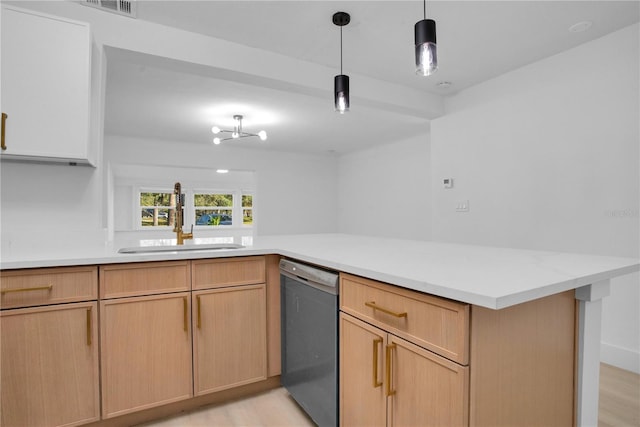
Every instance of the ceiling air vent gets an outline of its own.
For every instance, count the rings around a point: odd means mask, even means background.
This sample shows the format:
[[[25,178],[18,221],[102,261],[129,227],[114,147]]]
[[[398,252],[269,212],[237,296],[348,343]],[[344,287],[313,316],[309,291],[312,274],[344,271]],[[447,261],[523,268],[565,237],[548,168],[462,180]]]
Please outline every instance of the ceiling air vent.
[[[135,18],[136,16],[136,0],[83,0],[79,3],[89,6],[95,7],[104,10],[123,15]]]

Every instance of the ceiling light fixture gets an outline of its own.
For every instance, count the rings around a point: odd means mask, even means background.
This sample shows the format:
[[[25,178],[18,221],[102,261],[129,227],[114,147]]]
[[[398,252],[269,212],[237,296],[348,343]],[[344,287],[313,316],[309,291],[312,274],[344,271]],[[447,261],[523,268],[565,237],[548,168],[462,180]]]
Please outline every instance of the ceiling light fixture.
[[[350,23],[350,15],[345,12],[336,12],[333,16],[332,20],[334,24],[340,27],[340,74],[334,77],[334,100],[335,110],[341,114],[343,114],[349,110],[350,103],[349,94],[349,77],[343,74],[342,67],[343,69],[342,27]]]
[[[426,0],[423,0],[424,19],[417,22],[414,27],[415,51],[416,73],[424,76],[428,76],[436,72],[438,68],[437,56],[436,33],[436,24],[434,20],[430,19],[426,19]]]
[[[574,33],[578,33],[586,31],[592,27],[593,23],[590,21],[581,21],[569,27],[568,31]]]
[[[243,115],[233,115],[234,123],[234,130],[228,130],[222,129],[217,126],[212,126],[212,133],[216,134],[223,133],[227,133],[231,135],[231,136],[225,138],[215,137],[212,142],[217,145],[224,141],[234,139],[244,138],[249,137],[257,137],[263,141],[267,139],[267,135],[266,131],[262,130],[256,134],[244,132],[242,129],[242,123]]]

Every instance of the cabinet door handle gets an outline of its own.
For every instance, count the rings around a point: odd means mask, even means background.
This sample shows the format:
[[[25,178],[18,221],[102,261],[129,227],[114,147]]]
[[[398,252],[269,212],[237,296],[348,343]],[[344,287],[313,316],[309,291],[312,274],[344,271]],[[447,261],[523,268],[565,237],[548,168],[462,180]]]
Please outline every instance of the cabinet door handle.
[[[87,346],[91,346],[92,344],[92,309],[93,308],[89,307],[86,312],[86,328],[87,328],[86,332]]]
[[[2,113],[1,118],[1,131],[0,129],[1,139],[0,146],[3,151],[7,149],[5,141],[5,140],[6,118],[7,120],[8,116],[6,113]]]
[[[197,309],[197,328],[200,329],[201,327],[201,299],[199,295],[197,297],[196,295]]]
[[[365,306],[369,307],[375,310],[381,311],[385,313],[393,316],[398,318],[407,317],[408,313],[406,312],[398,312],[376,305],[375,301],[371,301],[369,302],[365,302]]]
[[[188,304],[187,297],[183,297],[183,327],[185,332],[189,331],[188,330]]]
[[[395,394],[396,390],[392,389],[391,379],[392,365],[392,355],[393,351],[396,347],[396,344],[391,344],[386,346],[386,397],[391,396]]]
[[[378,352],[379,344],[382,344],[383,341],[382,338],[377,338],[373,340],[373,388],[378,388],[376,387],[382,386],[382,382],[378,380],[378,358],[379,360]]]
[[[52,289],[52,285],[46,285],[48,286],[43,286],[27,288],[3,289],[5,290],[0,291],[0,294],[3,295],[7,293],[22,292],[36,291],[43,290],[51,291]]]

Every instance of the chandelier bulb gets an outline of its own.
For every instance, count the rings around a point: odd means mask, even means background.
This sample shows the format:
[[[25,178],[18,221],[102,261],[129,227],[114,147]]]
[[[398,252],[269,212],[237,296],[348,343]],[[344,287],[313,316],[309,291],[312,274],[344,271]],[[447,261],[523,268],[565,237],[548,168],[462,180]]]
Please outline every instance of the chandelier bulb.
[[[266,131],[262,130],[258,132],[258,135],[261,140],[264,141],[267,139],[267,135]]]
[[[217,126],[213,126],[211,129],[211,130],[213,134],[217,134],[221,132],[221,129]]]
[[[213,139],[213,142],[215,145],[219,145],[221,143],[221,139],[217,137]]]

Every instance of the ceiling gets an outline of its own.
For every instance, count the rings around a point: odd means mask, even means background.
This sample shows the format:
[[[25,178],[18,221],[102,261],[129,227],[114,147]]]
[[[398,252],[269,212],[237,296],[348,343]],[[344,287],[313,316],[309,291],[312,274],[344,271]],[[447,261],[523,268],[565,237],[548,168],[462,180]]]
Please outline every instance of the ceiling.
[[[437,21],[439,69],[432,77],[419,77],[413,71],[413,25],[422,18],[423,3],[418,1],[137,1],[137,19],[173,27],[284,55],[332,69],[334,74],[340,74],[340,32],[331,21],[332,14],[339,10],[351,13],[351,23],[343,28],[344,73],[352,76],[352,87],[359,82],[354,76],[363,76],[423,93],[427,96],[443,97],[640,21],[640,1],[427,1],[427,17]],[[208,73],[196,72],[175,62],[166,62],[114,49],[108,50],[107,101],[105,117],[106,132],[111,133],[210,144],[213,136],[210,131],[211,125],[228,126],[233,114],[244,114],[244,129],[252,133],[264,128],[270,136],[266,142],[233,142],[251,148],[322,153],[345,153],[426,133],[429,118],[390,110],[383,106],[361,105],[352,97],[352,110],[343,116],[333,112],[331,82],[327,82],[328,90],[320,96],[217,77]],[[570,32],[569,27],[583,21],[592,21],[591,29],[583,32]],[[439,87],[439,82],[451,82],[448,88]]]

